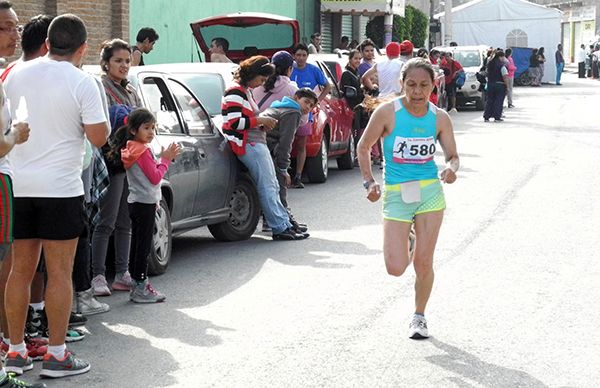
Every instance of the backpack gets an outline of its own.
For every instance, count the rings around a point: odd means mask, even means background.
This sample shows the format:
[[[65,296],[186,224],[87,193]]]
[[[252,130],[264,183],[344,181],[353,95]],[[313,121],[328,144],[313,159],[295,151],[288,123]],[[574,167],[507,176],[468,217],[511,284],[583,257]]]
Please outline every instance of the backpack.
[[[112,137],[117,129],[118,129],[122,126],[127,124],[127,119],[129,115],[136,107],[130,106],[123,104],[116,104],[109,107],[109,120],[111,127],[111,132],[110,137]]]
[[[121,127],[127,124],[128,116],[137,107],[130,106],[123,104],[114,104],[109,107],[109,120],[111,127],[111,131],[107,143],[102,148],[102,150],[109,174],[113,175],[117,173],[126,171],[120,158],[116,159],[108,157],[110,151],[114,141],[115,132]]]
[[[457,87],[461,88],[464,84],[466,79],[466,75],[464,71],[461,71],[456,74],[456,76],[455,83]]]

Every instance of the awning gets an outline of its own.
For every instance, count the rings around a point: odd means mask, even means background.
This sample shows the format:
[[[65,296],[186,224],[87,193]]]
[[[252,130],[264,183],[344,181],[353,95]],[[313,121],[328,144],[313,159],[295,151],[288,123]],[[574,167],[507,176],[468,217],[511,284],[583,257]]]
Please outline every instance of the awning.
[[[349,14],[375,15],[392,13],[403,17],[405,9],[405,0],[321,0],[321,12],[331,12]]]

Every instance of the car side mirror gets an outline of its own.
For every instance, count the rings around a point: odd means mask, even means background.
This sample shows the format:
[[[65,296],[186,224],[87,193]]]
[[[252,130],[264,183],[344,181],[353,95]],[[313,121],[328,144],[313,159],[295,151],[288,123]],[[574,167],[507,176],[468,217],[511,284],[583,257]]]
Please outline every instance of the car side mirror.
[[[357,91],[355,87],[351,86],[345,86],[344,89],[344,94],[346,98],[353,98],[357,97]]]

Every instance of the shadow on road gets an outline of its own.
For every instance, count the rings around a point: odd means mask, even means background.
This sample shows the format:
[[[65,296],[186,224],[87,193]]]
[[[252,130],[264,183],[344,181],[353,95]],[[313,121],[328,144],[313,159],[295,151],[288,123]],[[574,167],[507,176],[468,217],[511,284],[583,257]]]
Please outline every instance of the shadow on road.
[[[449,371],[457,374],[471,381],[473,381],[485,387],[504,387],[508,388],[519,387],[542,388],[548,387],[543,382],[523,371],[507,368],[486,362],[475,356],[456,347],[443,342],[431,337],[428,341],[439,349],[444,351],[447,354],[426,357],[426,360]],[[459,378],[450,378],[451,381],[460,387],[472,387],[470,383]]]

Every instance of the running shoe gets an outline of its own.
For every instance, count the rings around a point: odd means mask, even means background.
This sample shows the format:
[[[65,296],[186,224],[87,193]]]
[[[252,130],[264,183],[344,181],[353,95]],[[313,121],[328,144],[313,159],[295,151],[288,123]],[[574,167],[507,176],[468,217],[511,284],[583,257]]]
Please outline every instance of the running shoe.
[[[83,326],[87,323],[87,319],[84,315],[71,312],[69,320],[69,327],[74,327]]]
[[[414,339],[424,339],[429,337],[427,325],[427,322],[424,316],[414,314],[411,322],[409,326],[409,338]]]
[[[9,345],[2,340],[0,340],[0,360],[4,360],[9,349]]]
[[[111,292],[108,286],[105,276],[100,274],[94,277],[91,282],[92,287],[94,292],[94,296],[110,296]]]
[[[40,383],[30,384],[21,380],[16,379],[14,373],[8,373],[2,381],[0,381],[0,388],[46,388],[46,384]]]
[[[130,274],[128,270],[124,274],[115,276],[115,279],[112,284],[112,289],[115,291],[130,291],[131,289],[135,284],[134,280],[132,279]]]
[[[130,298],[134,303],[157,303],[162,302],[167,298],[162,294],[154,289],[152,285],[147,278],[145,281],[136,285],[131,291]]]
[[[305,187],[302,181],[301,175],[297,175],[293,178],[292,182],[291,187],[301,189]]]
[[[42,325],[42,318],[41,313],[44,310],[36,311],[33,307],[29,306],[27,316],[25,327],[25,334],[32,336],[38,336],[39,332]]]
[[[18,375],[22,375],[26,371],[33,369],[33,361],[26,353],[25,357],[18,352],[9,352],[6,356],[5,363],[4,367],[7,372],[12,372]]]
[[[57,378],[80,374],[88,372],[90,370],[90,366],[89,362],[79,359],[74,357],[72,353],[66,350],[63,358],[59,359],[48,353],[44,358],[41,373],[40,371],[40,376],[53,378]]]
[[[26,347],[28,351],[28,355],[33,361],[37,361],[42,360],[44,356],[47,352],[48,341],[41,338],[33,338],[26,335],[25,339]]]
[[[85,334],[82,330],[75,328],[68,328],[65,338],[65,342],[69,343],[73,342],[77,342],[82,340],[85,338]],[[47,328],[46,327],[42,333],[41,331],[40,338],[46,340],[50,339],[49,338],[49,333]]]

